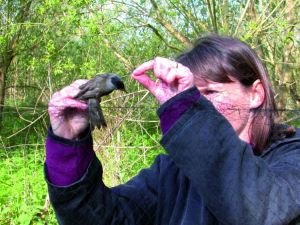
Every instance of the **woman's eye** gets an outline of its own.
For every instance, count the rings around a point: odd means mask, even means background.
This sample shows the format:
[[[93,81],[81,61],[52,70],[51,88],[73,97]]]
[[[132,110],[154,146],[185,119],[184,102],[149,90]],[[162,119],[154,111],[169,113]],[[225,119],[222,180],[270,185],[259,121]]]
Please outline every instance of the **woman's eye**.
[[[217,91],[213,90],[205,90],[203,94],[205,95],[209,95],[217,93]]]

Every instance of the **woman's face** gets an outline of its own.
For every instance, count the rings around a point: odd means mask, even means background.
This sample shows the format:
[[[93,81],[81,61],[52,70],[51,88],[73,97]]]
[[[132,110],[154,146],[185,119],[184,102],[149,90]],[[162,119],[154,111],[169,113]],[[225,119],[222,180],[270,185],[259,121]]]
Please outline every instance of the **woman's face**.
[[[216,109],[227,119],[241,139],[249,143],[249,131],[251,120],[250,112],[252,96],[253,96],[252,89],[244,87],[240,82],[236,81],[229,83],[219,83],[208,80],[200,79],[195,79],[195,84],[198,89],[202,95],[212,102]]]

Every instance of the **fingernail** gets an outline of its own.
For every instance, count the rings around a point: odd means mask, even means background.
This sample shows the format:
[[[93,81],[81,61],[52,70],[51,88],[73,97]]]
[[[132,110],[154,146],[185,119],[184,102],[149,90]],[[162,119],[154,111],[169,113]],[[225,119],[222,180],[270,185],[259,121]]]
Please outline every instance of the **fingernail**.
[[[138,71],[136,68],[132,73],[132,75],[136,75],[136,74]]]

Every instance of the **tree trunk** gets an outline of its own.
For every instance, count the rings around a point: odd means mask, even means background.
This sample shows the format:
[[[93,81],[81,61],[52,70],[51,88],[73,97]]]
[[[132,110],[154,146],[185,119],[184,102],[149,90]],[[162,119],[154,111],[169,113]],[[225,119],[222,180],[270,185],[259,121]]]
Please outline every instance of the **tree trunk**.
[[[0,130],[2,127],[2,123],[4,107],[5,99],[6,80],[7,76],[7,72],[11,62],[13,58],[13,55],[11,51],[6,53],[8,54],[2,58],[0,62]]]
[[[6,85],[7,75],[9,68],[10,65],[15,55],[18,43],[23,30],[21,24],[12,36],[8,36],[6,37],[10,31],[5,29],[4,33],[4,37],[8,38],[7,39],[7,42],[5,47],[4,48],[0,53],[0,128],[2,127],[2,123],[4,107],[5,99],[5,91]],[[15,23],[20,24],[24,23],[28,18],[32,0],[22,2],[22,4],[19,9],[19,10],[15,16],[11,14],[12,5],[9,6],[7,10],[7,21],[14,20],[12,19],[14,16]],[[6,24],[6,28],[10,27],[9,24]]]
[[[296,106],[297,101],[300,97],[299,93],[297,91],[297,82],[295,79],[294,73],[297,74],[297,73],[291,66],[292,62],[293,63],[297,64],[298,59],[293,56],[292,51],[293,53],[294,44],[291,40],[289,43],[284,46],[283,53],[283,60],[282,69],[283,73],[282,76],[283,82],[285,85],[290,95],[291,101],[293,105],[292,105],[288,107],[294,108],[292,107]],[[298,17],[296,15],[299,11],[296,9],[300,9],[299,4],[298,4],[293,0],[287,0],[286,3],[286,8],[285,12],[288,23],[292,25],[286,32],[294,32],[296,27],[296,23],[298,23],[294,20]]]
[[[0,130],[2,127],[2,122],[4,106],[5,94],[5,80],[6,74],[3,67],[1,67],[0,70]]]

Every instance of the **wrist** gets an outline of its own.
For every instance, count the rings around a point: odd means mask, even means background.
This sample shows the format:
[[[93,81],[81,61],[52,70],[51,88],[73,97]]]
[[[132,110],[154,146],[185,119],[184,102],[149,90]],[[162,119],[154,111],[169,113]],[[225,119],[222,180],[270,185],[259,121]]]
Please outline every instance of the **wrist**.
[[[199,99],[200,95],[200,93],[196,87],[192,87],[184,91],[165,102],[157,111],[158,117],[159,115],[160,121],[161,129],[163,133],[164,134],[170,129],[181,116],[183,114]]]
[[[53,127],[55,126],[51,126],[51,130],[54,135],[71,141],[75,141],[82,137],[82,133],[84,133],[84,131],[89,130],[89,126],[87,124],[87,126],[80,128],[81,129],[76,128],[76,132],[72,127],[60,126]]]
[[[47,178],[52,184],[56,185],[63,186],[71,184],[79,179],[85,172],[93,157],[95,157],[95,154],[93,150],[93,143],[91,134],[90,129],[87,129],[78,136],[78,140],[74,140],[66,139],[60,136],[57,136],[50,127],[48,131],[46,142],[46,158],[45,163],[47,171]]]
[[[80,143],[85,142],[91,138],[91,132],[90,127],[88,127],[77,135],[73,135],[67,132],[58,132],[54,130],[52,126],[50,126],[47,133],[47,138],[49,138],[61,143],[67,144],[68,145],[72,145],[75,143]]]
[[[72,132],[70,130],[64,129],[53,129],[53,134],[59,137],[70,140],[77,140],[78,138],[77,136],[79,135],[76,135]]]

